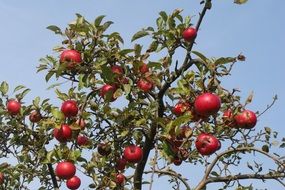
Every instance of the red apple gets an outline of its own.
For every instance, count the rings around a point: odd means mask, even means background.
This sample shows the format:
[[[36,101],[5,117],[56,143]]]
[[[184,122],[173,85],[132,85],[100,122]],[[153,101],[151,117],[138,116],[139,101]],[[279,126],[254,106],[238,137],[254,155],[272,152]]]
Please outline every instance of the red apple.
[[[114,85],[106,84],[102,86],[100,90],[100,96],[105,99],[110,99],[108,100],[112,101],[116,100],[113,95],[114,95],[114,94],[117,89],[118,88]]]
[[[116,161],[116,169],[118,170],[122,170],[120,171],[124,170],[127,163],[126,159],[124,158],[120,158],[120,159]]]
[[[78,136],[77,137],[77,141],[76,141],[79,146],[82,146],[87,145],[89,140],[88,137],[87,137],[84,135],[80,135]]]
[[[196,98],[194,104],[194,108],[196,113],[202,116],[209,116],[217,113],[219,110],[221,106],[221,102],[220,97],[212,93],[205,93],[203,94],[202,94],[197,97]]]
[[[84,119],[81,118],[81,119],[76,120],[76,124],[80,126],[81,130],[84,130],[85,129],[86,121],[85,123]]]
[[[196,38],[197,34],[197,30],[195,28],[191,27],[187,28],[183,31],[182,36],[184,40],[190,42],[194,40]]]
[[[108,156],[111,152],[112,150],[109,144],[104,143],[100,143],[99,145],[98,143],[97,149],[99,154],[103,156]]]
[[[118,185],[122,185],[125,181],[125,176],[123,174],[119,173],[118,175],[117,173],[116,179],[117,180],[115,180]]]
[[[198,152],[202,155],[210,155],[217,151],[220,147],[221,145],[219,140],[214,136],[210,134],[205,133],[201,133],[197,138],[195,142],[195,146],[196,146]]]
[[[4,184],[5,178],[4,174],[1,172],[0,173],[0,185]]]
[[[223,119],[225,125],[229,126],[230,127],[235,127],[236,125],[236,123],[234,119],[234,116],[231,109],[227,109],[229,110],[224,111],[222,119]]]
[[[185,113],[186,111],[190,109],[190,104],[186,102],[180,102],[182,101],[178,102],[172,109],[172,112],[176,115],[181,115]]]
[[[78,189],[80,187],[81,183],[81,181],[79,177],[75,176],[72,177],[66,181],[66,185],[69,189],[74,190]]]
[[[243,112],[237,114],[234,118],[236,123],[238,127],[243,128],[249,129],[253,128],[256,124],[257,122],[257,118],[255,113],[249,110],[246,110],[242,111]]]
[[[20,113],[21,105],[17,100],[12,99],[8,101],[7,104],[7,108],[8,112],[12,115],[16,115]]]
[[[153,83],[148,80],[144,79],[141,78],[137,83],[138,88],[143,91],[145,92],[149,92],[153,87]]]
[[[123,68],[121,66],[115,65],[111,67],[111,70],[113,74],[122,75],[124,72]]]
[[[143,63],[139,68],[139,70],[141,74],[145,74],[145,73],[149,72],[149,69],[147,64],[145,63]]]
[[[57,176],[61,179],[68,179],[72,178],[75,174],[76,173],[76,169],[75,165],[71,162],[67,161],[63,161],[59,163],[58,164],[56,167],[55,172],[56,176]]]
[[[65,50],[61,53],[60,58],[60,63],[66,63],[67,65],[67,69],[73,69],[76,65],[81,63],[82,61],[81,55],[78,51],[74,50]]]
[[[69,125],[65,124],[62,124],[60,128],[61,129],[55,128],[54,129],[53,134],[56,139],[60,142],[62,143],[66,142],[70,139],[72,138],[72,130]]]
[[[72,117],[76,116],[78,112],[78,108],[77,104],[75,100],[68,100],[64,101],[61,107],[61,110],[65,116],[66,117]]]
[[[35,110],[31,112],[29,116],[29,120],[34,123],[35,123],[39,122],[42,118],[41,114],[39,114],[41,113]]]
[[[134,145],[130,145],[126,147],[125,148],[123,154],[124,158],[129,162],[132,163],[136,163],[140,162],[143,157],[143,153],[142,149],[138,146]]]

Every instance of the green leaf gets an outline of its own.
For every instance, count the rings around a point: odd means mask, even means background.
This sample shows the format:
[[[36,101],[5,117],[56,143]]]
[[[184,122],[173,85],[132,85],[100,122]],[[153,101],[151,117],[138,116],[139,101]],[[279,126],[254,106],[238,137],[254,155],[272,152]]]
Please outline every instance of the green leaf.
[[[213,171],[212,170],[211,175],[212,175],[216,177],[220,176],[219,175],[217,172]]]
[[[49,72],[48,73],[45,78],[45,79],[47,83],[50,79],[55,73],[56,72],[51,71]]]
[[[234,0],[234,3],[239,4],[243,4],[247,2],[249,0]]]
[[[201,53],[197,51],[192,51],[192,53],[199,57],[201,59],[206,63],[208,59],[207,58],[206,56],[205,56]]]
[[[51,85],[46,89],[49,90],[53,88],[57,87],[65,83],[63,82],[59,83],[56,83]]]
[[[124,56],[132,52],[134,52],[134,49],[124,49],[122,50],[118,53],[122,56]]]
[[[267,145],[263,145],[262,148],[263,151],[268,153],[269,151],[269,146]]]
[[[99,27],[102,21],[105,16],[106,15],[101,15],[97,17],[94,22],[95,27]]]
[[[104,23],[102,29],[103,27],[103,31],[107,30],[112,23],[113,25],[113,22],[112,21],[108,21]]]
[[[40,97],[36,97],[33,101],[33,105],[38,108],[39,106],[40,101]]]
[[[63,120],[64,120],[65,117],[63,113],[56,108],[53,108],[51,112],[54,118],[55,117],[56,119]]]
[[[27,88],[25,86],[21,85],[20,85],[16,87],[13,92],[14,93],[17,91],[22,90],[20,89]]]
[[[268,127],[264,127],[264,128],[266,132],[266,133],[270,135],[272,130],[270,130],[272,129]]]
[[[135,41],[136,40],[145,36],[149,35],[150,34],[146,31],[142,30],[143,31],[140,31],[133,35],[133,38],[132,36],[131,42]]]
[[[60,28],[54,25],[51,25],[46,28],[52,31],[56,33],[54,34],[62,34],[62,32]]]
[[[0,90],[4,96],[8,91],[9,89],[9,86],[7,82],[5,81],[4,81],[1,83]]]
[[[215,61],[215,65],[221,65],[234,62],[235,60],[235,58],[229,57],[222,57],[220,58]]]
[[[165,11],[161,11],[159,14],[164,21],[166,22],[168,18],[168,17]]]

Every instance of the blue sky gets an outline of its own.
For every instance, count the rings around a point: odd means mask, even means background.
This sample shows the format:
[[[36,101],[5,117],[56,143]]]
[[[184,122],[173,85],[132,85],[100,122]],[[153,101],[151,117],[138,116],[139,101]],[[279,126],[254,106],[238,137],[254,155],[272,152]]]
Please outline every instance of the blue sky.
[[[36,68],[39,58],[52,53],[51,48],[60,43],[60,39],[45,28],[49,25],[56,25],[63,27],[75,18],[75,13],[79,13],[92,21],[97,15],[107,15],[107,19],[115,22],[111,30],[120,32],[125,39],[127,48],[131,37],[135,32],[143,27],[154,24],[159,11],[164,10],[169,13],[178,8],[184,9],[183,15],[192,15],[196,21],[200,9],[199,0],[181,0],[177,1],[161,0],[150,1],[116,0],[84,0],[79,1],[73,0],[51,0],[47,1],[27,0],[23,1],[9,0],[0,0],[0,20],[1,24],[0,37],[1,47],[0,58],[0,81],[6,80],[13,87],[21,83],[32,89],[29,99],[36,96],[55,97],[52,91],[46,92],[48,86],[45,82],[42,74],[36,74]],[[250,0],[247,4],[240,6],[233,4],[231,0],[214,1],[213,9],[207,14],[199,32],[196,45],[194,49],[202,52],[211,57],[226,56],[235,56],[241,52],[247,57],[247,61],[238,63],[234,68],[232,75],[224,80],[224,85],[229,88],[238,88],[242,91],[241,96],[246,97],[253,89],[255,97],[252,104],[247,107],[255,111],[264,109],[271,101],[273,96],[277,94],[279,99],[274,107],[259,119],[258,127],[270,126],[275,130],[279,131],[281,136],[285,136],[283,121],[285,100],[284,76],[285,66],[283,59],[285,48],[285,14],[284,10],[285,0],[270,1],[266,0]],[[272,188],[276,183],[270,182],[268,186]],[[274,189],[280,189],[279,185]],[[259,187],[264,187],[261,183]]]

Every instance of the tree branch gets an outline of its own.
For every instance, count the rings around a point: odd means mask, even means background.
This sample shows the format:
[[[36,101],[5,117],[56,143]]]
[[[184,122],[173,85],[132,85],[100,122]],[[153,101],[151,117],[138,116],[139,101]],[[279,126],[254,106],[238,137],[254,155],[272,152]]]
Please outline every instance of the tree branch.
[[[206,180],[206,184],[218,182],[228,182],[237,180],[248,179],[259,179],[263,180],[268,179],[273,179],[284,178],[285,176],[285,174],[279,173],[270,173],[266,174],[251,174],[233,175],[221,177],[213,177],[209,178]],[[285,187],[284,183],[281,181],[280,183]]]
[[[48,169],[51,176],[52,182],[55,190],[59,190],[59,186],[58,186],[55,174],[51,163],[46,164],[48,165]]]
[[[156,100],[158,104],[158,108],[157,115],[159,117],[163,117],[164,112],[164,108],[163,97],[165,93],[167,90],[176,79],[180,77],[180,76],[183,72],[191,67],[197,60],[192,60],[190,56],[190,53],[192,49],[194,43],[194,39],[187,50],[185,58],[183,63],[181,67],[171,75],[171,76],[163,85],[156,97]],[[149,135],[146,139],[143,148],[143,158],[141,162],[137,164],[137,165],[134,176],[134,190],[141,190],[142,188],[142,178],[145,166],[147,162],[149,155],[150,151],[153,149],[154,145],[154,139],[157,132],[157,130],[158,124],[154,123],[151,127]],[[206,13],[206,12],[209,8],[210,10],[211,0],[206,0],[204,7],[201,13],[198,21],[196,26],[196,30],[198,30]]]
[[[186,189],[187,190],[191,190],[190,186],[189,185],[186,180],[187,179],[185,179],[181,176],[182,175],[171,171],[168,171],[156,170],[153,170],[149,171],[145,171],[144,173],[146,174],[153,173],[153,172],[158,174],[171,176],[176,178],[178,179],[185,185]]]
[[[227,150],[217,155],[217,156],[207,168],[205,174],[203,178],[195,189],[198,190],[199,190],[205,187],[209,182],[207,182],[209,178],[208,178],[212,170],[219,160],[221,158],[226,155],[238,152],[251,151],[259,152],[260,153],[268,157],[274,161],[275,161],[275,163],[284,168],[285,168],[285,166],[279,159],[272,155],[271,155],[264,151],[253,147],[244,147],[240,148]]]

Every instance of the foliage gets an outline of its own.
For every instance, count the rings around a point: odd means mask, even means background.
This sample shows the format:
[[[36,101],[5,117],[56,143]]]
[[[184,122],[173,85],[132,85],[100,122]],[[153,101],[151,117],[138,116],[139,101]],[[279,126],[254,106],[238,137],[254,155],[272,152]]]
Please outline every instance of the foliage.
[[[161,11],[154,27],[146,27],[132,36],[133,47],[124,49],[124,41],[118,32],[109,33],[108,29],[114,22],[105,20],[105,16],[99,16],[92,22],[87,21],[82,15],[77,14],[76,19],[63,30],[56,26],[46,27],[63,38],[61,45],[55,47],[58,56],[63,50],[72,49],[80,52],[83,61],[72,68],[61,62],[58,57],[49,55],[41,59],[37,72],[46,72],[45,81],[53,79],[60,81],[49,88],[55,90],[59,100],[64,101],[71,99],[76,101],[80,110],[76,117],[66,118],[59,108],[49,103],[49,99],[35,98],[31,104],[24,104],[25,95],[31,90],[21,85],[10,91],[7,82],[1,82],[0,117],[1,123],[0,154],[2,158],[13,158],[17,164],[3,162],[0,166],[0,171],[5,174],[5,182],[1,185],[5,189],[28,189],[30,183],[38,179],[41,185],[40,189],[57,189],[64,180],[56,180],[52,166],[63,160],[73,161],[81,171],[93,181],[89,185],[89,189],[120,189],[124,188],[141,189],[142,184],[153,184],[153,179],[142,178],[143,174],[169,175],[174,189],[181,189],[183,185],[187,188],[206,189],[207,183],[224,182],[223,189],[236,185],[237,189],[253,189],[252,186],[244,187],[238,182],[243,179],[277,179],[284,187],[284,157],[274,152],[274,146],[285,147],[285,138],[277,144],[278,133],[267,127],[263,129],[259,128],[246,129],[230,125],[232,121],[225,120],[222,113],[231,108],[233,116],[246,109],[253,99],[252,94],[242,103],[237,90],[227,90],[222,85],[222,78],[229,75],[235,63],[246,60],[243,55],[229,57],[209,58],[201,52],[192,50],[195,41],[188,42],[182,39],[182,33],[187,27],[194,26],[190,16],[182,17],[182,10],[174,10],[171,14]],[[124,187],[116,182],[116,175],[121,172],[116,167],[117,161],[122,157],[124,148],[132,143],[143,148],[143,158],[138,164],[128,163],[126,168],[134,174],[127,177]],[[196,97],[205,92],[212,92],[220,97],[222,105],[218,113],[207,117],[198,117],[193,110]],[[175,159],[200,167],[205,167],[206,172],[204,177],[195,187],[193,182],[187,180],[171,168]],[[264,171],[262,163],[248,162],[247,166],[253,173],[245,174],[232,174],[230,166],[239,165],[244,154],[262,154],[275,163],[268,171]],[[202,132],[213,134],[222,144],[222,149],[210,156],[202,156],[195,146],[196,137]],[[62,124],[70,124],[74,137],[66,143],[60,143],[54,139],[53,132],[55,128],[59,129]],[[6,108],[6,103],[11,99],[15,99],[22,103],[21,112],[16,115],[10,115]],[[180,116],[173,114],[172,107],[180,101],[189,103],[190,107]],[[145,79],[155,86],[149,91],[142,91],[137,84],[140,79]],[[205,14],[211,7],[211,1],[207,0],[201,13],[198,22],[195,26],[198,31]],[[107,155],[100,155],[96,149],[101,142],[107,144],[112,151]],[[33,123],[28,120],[30,113],[35,110],[43,116],[39,122]],[[101,87],[106,84],[114,85],[116,90],[102,97]],[[76,137],[80,134],[89,138],[88,144],[80,147],[76,142]],[[177,138],[182,132],[181,126],[191,126],[184,138]],[[61,90],[62,81],[71,83],[67,93]],[[122,67],[123,73],[114,73],[111,68],[116,65]],[[185,58],[181,60],[174,60],[178,52],[185,52]],[[87,123],[84,130],[76,121],[81,119]],[[149,69],[147,72],[141,72],[140,68],[146,63]],[[138,43],[141,38],[146,38],[148,45]],[[149,160],[150,170],[145,170],[145,164]],[[158,167],[158,162],[164,162],[163,167]],[[84,150],[90,150],[88,155],[83,154]],[[235,1],[235,3],[243,3],[246,1]],[[264,113],[257,112],[259,117]],[[147,159],[152,156],[152,160]]]

